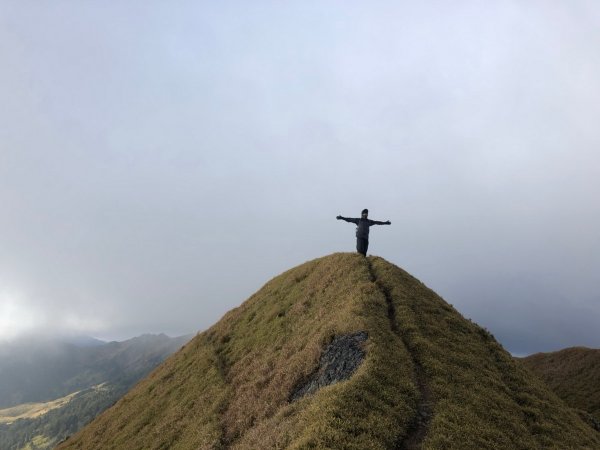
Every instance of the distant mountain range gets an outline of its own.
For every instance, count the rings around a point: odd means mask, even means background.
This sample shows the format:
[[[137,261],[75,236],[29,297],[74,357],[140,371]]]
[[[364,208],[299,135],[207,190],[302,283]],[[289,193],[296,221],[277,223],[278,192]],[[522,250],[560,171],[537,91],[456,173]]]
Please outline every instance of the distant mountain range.
[[[44,449],[49,448],[76,431],[117,400],[139,380],[144,377],[167,357],[186,343],[193,335],[171,338],[163,334],[157,335],[148,334],[121,342],[105,342],[86,337],[68,339],[28,338],[0,346],[0,446],[1,450],[18,449]]]

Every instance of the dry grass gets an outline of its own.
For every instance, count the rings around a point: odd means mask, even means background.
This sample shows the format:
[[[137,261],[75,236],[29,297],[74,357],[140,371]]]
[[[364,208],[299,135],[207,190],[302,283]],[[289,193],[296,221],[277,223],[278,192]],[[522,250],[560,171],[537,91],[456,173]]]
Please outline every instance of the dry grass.
[[[396,320],[410,344],[409,349],[424,369],[435,403],[434,412],[428,435],[424,443],[424,448],[495,448],[518,449],[549,448],[600,448],[600,436],[559,400],[536,378],[518,364],[486,330],[465,319],[450,305],[407,273],[379,258],[375,258],[373,264],[378,280],[389,287],[395,304]]]
[[[215,326],[197,336],[110,409],[59,448],[100,449],[206,449],[323,448],[378,449],[394,448],[408,435],[420,402],[420,391],[415,381],[415,361],[422,366],[436,404],[424,448],[600,448],[600,438],[535,378],[513,361],[488,333],[461,317],[453,308],[411,276],[380,258],[365,258],[357,254],[335,254],[303,264],[274,278],[242,305],[226,314]],[[296,383],[313,372],[323,348],[335,335],[367,330],[366,358],[351,379],[324,388],[294,403],[287,401]],[[391,293],[396,313],[390,319],[383,286]],[[391,329],[395,320],[398,330]]]
[[[0,410],[0,423],[5,424],[10,424],[19,419],[32,419],[41,416],[54,409],[62,407],[71,401],[71,399],[79,393],[79,390],[66,396],[47,402],[31,403],[27,403]]]
[[[570,406],[586,411],[594,416],[600,422],[600,349],[592,349],[581,347],[576,347],[548,353],[538,353],[521,359],[525,366],[542,378],[551,389]]]

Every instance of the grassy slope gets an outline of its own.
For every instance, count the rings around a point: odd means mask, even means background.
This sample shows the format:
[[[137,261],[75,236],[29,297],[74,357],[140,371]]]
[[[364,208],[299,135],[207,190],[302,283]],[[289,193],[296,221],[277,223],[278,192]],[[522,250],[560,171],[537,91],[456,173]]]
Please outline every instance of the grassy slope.
[[[477,448],[600,447],[600,437],[532,376],[515,362],[488,333],[461,317],[455,310],[409,274],[377,257],[366,259],[356,254],[336,254],[305,263],[275,278],[210,329],[196,337],[110,409],[60,448],[186,449],[191,448],[320,448],[391,449],[411,433],[411,425],[421,406],[422,387],[416,380],[423,379],[434,403],[429,432],[424,443],[426,448]],[[289,404],[288,397],[298,381],[308,376],[317,364],[321,350],[334,335],[364,330],[369,334],[366,359],[350,380],[321,389],[315,394]]]
[[[549,353],[539,353],[520,359],[527,367],[543,379],[554,392],[572,407],[584,410],[593,415],[600,422],[600,349],[592,349],[581,347],[577,347]]]
[[[432,421],[424,446],[431,448],[600,448],[600,436],[584,423],[537,379],[519,365],[486,330],[465,319],[446,302],[407,273],[379,258],[375,258],[373,265],[377,280],[390,289],[395,305],[396,319],[409,344],[409,349],[425,370],[428,385],[436,402]]]

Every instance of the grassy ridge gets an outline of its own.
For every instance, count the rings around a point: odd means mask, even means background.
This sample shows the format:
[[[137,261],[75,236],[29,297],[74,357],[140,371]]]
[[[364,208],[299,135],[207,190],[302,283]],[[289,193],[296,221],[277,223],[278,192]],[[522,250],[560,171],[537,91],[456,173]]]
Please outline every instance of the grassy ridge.
[[[600,422],[600,349],[592,349],[581,347],[576,347],[548,353],[538,353],[521,359],[525,366],[541,377],[552,390],[570,406],[586,411],[594,416]]]
[[[326,448],[370,449],[394,448],[414,438],[415,420],[423,406],[424,389],[431,394],[433,414],[424,443],[425,448],[538,448],[542,446],[560,448],[600,448],[600,438],[538,381],[513,361],[488,333],[468,321],[434,293],[405,272],[379,258],[365,258],[357,254],[335,254],[303,264],[273,279],[241,305],[227,314],[215,325],[195,338],[139,384],[116,405],[59,448],[187,449]],[[288,399],[298,382],[308,377],[317,365],[322,349],[335,335],[367,331],[366,358],[350,380],[337,383],[292,403]]]
[[[538,380],[516,362],[486,330],[465,319],[451,306],[409,274],[379,258],[374,258],[372,265],[378,281],[389,289],[395,306],[395,318],[410,345],[409,349],[423,368],[435,402],[434,412],[427,438],[424,442],[425,448],[491,448],[522,449],[545,448],[600,448],[600,437],[571,410],[558,399]]]

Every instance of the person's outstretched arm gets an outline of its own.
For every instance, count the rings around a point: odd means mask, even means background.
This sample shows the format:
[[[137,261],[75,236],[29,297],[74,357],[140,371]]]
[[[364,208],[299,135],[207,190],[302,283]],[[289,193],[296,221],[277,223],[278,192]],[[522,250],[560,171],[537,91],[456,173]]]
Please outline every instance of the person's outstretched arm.
[[[360,219],[356,218],[347,218],[340,215],[339,215],[335,218],[338,220],[343,220],[347,222],[358,224]]]
[[[371,220],[371,225],[391,225],[391,222],[389,220],[384,222],[385,221],[377,221]]]

